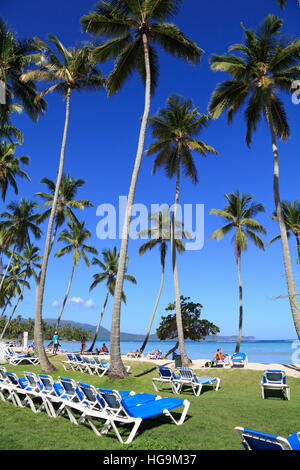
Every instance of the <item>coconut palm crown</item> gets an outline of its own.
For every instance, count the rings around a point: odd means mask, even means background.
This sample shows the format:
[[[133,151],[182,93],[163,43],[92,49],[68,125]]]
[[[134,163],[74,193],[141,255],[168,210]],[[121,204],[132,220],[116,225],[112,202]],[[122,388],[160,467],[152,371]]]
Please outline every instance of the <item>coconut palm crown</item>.
[[[204,52],[176,26],[168,21],[178,13],[182,0],[160,0],[156,1],[144,0],[109,0],[99,2],[93,11],[81,18],[81,23],[85,32],[109,39],[105,43],[95,47],[93,54],[96,61],[103,61],[112,58],[116,59],[115,66],[108,79],[107,85],[109,96],[119,91],[126,79],[136,70],[145,84],[146,78],[143,35],[147,36],[151,78],[151,90],[153,94],[158,82],[159,68],[158,54],[155,47],[156,43],[167,53],[192,63],[197,63]]]

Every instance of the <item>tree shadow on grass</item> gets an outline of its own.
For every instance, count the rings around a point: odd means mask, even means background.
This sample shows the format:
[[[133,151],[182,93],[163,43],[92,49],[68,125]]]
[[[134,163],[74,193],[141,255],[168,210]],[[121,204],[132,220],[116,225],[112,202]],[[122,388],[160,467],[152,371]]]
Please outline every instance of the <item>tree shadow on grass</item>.
[[[155,371],[156,369],[156,367],[154,367],[152,368],[147,370],[139,374],[134,375],[135,378],[141,377],[149,374]]]

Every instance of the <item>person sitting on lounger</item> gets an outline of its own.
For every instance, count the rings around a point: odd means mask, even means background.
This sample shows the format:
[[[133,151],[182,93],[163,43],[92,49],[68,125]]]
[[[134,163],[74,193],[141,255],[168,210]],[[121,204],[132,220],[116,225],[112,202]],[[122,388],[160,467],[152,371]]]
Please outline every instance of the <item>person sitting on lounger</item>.
[[[216,353],[215,354],[212,359],[212,362],[219,361],[221,361],[225,359],[226,357],[222,350],[220,349],[222,348],[218,348]]]
[[[128,351],[128,353],[131,353],[142,354],[142,350],[140,349],[139,349],[135,351]]]

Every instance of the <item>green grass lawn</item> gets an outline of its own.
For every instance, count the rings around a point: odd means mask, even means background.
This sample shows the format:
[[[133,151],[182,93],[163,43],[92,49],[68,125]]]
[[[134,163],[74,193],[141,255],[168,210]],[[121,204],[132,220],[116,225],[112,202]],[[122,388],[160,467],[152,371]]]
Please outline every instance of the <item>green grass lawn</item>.
[[[291,401],[284,400],[279,397],[261,398],[260,382],[262,375],[261,371],[237,369],[198,370],[198,375],[216,375],[222,380],[218,392],[203,388],[200,397],[195,397],[190,389],[186,389],[180,397],[188,399],[191,403],[185,423],[181,426],[177,426],[164,416],[146,420],[142,423],[135,438],[131,444],[122,446],[112,430],[105,436],[97,437],[87,423],[75,427],[66,415],[53,420],[44,412],[35,414],[28,408],[15,408],[12,403],[0,401],[1,418],[0,423],[0,450],[7,450],[112,450],[116,449],[171,450],[217,450],[243,450],[234,430],[234,426],[242,426],[286,437],[299,429],[300,380],[288,376],[287,381],[291,389]],[[78,372],[64,371],[61,365],[62,355],[49,359],[58,369],[52,375],[55,379],[60,375],[69,377],[100,387],[155,393],[150,379],[157,376],[155,364],[132,362],[129,376],[122,380],[111,380],[107,377],[92,376]],[[21,378],[24,370],[41,373],[39,366],[7,366],[7,370],[15,372]],[[175,396],[166,388],[160,396]],[[125,361],[128,365],[131,361]]]

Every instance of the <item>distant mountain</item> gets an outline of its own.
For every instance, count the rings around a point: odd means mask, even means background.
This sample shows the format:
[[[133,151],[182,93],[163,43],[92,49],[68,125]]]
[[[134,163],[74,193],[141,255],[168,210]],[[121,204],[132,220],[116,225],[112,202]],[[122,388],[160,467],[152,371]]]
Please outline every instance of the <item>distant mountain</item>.
[[[69,320],[60,320],[62,325],[66,324],[70,324],[70,326],[76,328],[80,328],[86,331],[91,331],[94,336],[96,330],[96,326],[89,324],[85,323],[81,323]],[[120,339],[124,341],[128,340],[129,341],[141,341],[145,338],[145,334],[136,334],[121,332],[120,335]],[[98,340],[103,340],[107,341],[110,340],[110,331],[100,325],[100,329],[98,335]],[[42,319],[49,325],[51,326],[55,325],[57,319],[47,318]],[[155,334],[151,334],[148,340],[158,340],[158,338]]]
[[[71,327],[77,328],[81,328],[86,331],[91,331],[94,336],[96,330],[96,326],[89,324],[85,323],[81,323],[69,320],[61,320],[60,324],[70,324]],[[120,339],[124,341],[141,341],[145,339],[145,334],[135,334],[131,333],[121,332],[120,335]],[[205,341],[214,341],[218,342],[229,341],[236,341],[238,336],[226,336],[214,335],[205,337]],[[100,326],[100,328],[98,336],[98,340],[103,340],[107,341],[110,340],[110,331],[105,328]],[[55,325],[57,319],[48,318],[44,318],[44,320],[47,324],[51,326]],[[243,336],[241,341],[254,341],[257,339],[252,336]],[[157,334],[152,334],[149,338],[150,341],[157,341],[158,339]]]

